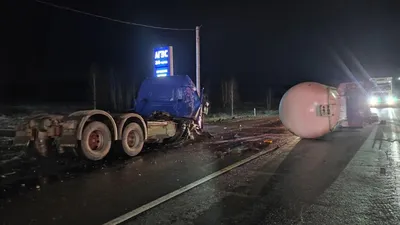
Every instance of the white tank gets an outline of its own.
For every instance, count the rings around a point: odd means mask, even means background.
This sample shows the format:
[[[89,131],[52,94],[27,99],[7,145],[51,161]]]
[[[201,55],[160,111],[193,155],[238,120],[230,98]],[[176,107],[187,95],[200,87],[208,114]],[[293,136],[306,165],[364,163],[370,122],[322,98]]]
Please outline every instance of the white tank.
[[[285,93],[280,102],[279,111],[279,116],[284,126],[296,135],[302,138],[315,138],[320,137],[332,131],[338,122],[339,118],[340,108],[339,96],[335,88],[314,82],[306,82],[295,85]]]

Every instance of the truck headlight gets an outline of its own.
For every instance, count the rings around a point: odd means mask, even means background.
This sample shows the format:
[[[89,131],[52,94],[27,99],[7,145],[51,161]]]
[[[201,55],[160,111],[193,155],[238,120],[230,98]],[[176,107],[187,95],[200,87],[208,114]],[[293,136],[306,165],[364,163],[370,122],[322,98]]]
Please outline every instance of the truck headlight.
[[[395,100],[396,99],[392,96],[388,96],[386,99],[386,103],[390,105],[394,104]]]
[[[374,96],[373,96],[368,99],[368,103],[371,105],[374,105],[378,103],[378,98]]]

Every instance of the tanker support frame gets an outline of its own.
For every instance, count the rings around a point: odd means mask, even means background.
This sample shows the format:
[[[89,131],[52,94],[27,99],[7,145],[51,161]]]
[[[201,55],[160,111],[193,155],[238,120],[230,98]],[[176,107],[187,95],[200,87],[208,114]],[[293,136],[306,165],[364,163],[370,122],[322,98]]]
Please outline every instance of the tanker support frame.
[[[118,150],[127,155],[133,157],[140,153],[145,143],[163,143],[176,141],[185,137],[192,137],[194,132],[199,133],[201,128],[193,121],[189,119],[179,119],[162,117],[146,120],[140,115],[136,113],[126,113],[113,115],[103,110],[85,110],[75,112],[69,115],[51,115],[37,116],[20,125],[17,127],[13,145],[16,146],[28,147],[28,149],[33,149],[42,156],[48,156],[55,148],[59,153],[63,153],[67,150],[71,150],[76,154],[90,160],[95,161],[103,159],[112,149]]]

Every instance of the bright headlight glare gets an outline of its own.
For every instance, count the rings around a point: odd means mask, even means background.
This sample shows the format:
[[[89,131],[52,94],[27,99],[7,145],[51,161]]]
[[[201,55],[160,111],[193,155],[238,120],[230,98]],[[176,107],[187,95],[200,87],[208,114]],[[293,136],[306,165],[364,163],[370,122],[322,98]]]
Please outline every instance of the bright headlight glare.
[[[370,103],[368,104],[374,105],[378,103],[378,98],[373,96],[374,97],[370,97],[368,101]]]
[[[386,99],[386,103],[389,104],[393,104],[395,100],[394,97],[390,96],[389,95]]]

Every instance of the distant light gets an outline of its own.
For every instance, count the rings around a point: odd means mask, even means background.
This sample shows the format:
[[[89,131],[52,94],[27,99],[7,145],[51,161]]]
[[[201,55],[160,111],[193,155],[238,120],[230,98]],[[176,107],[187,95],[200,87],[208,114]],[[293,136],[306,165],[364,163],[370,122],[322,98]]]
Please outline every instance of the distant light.
[[[155,64],[156,66],[161,65],[167,65],[168,64],[168,60],[155,60]]]
[[[369,98],[368,103],[371,105],[376,105],[378,103],[379,99],[377,97],[373,96]]]
[[[400,80],[400,77],[398,77],[398,80]]]
[[[386,103],[390,105],[394,104],[395,100],[395,98],[391,96],[388,96],[386,99]]]
[[[173,74],[173,51],[172,46],[164,46],[157,48],[153,49],[154,56],[153,61],[154,75],[155,77],[159,77],[172,76]]]
[[[158,69],[157,71],[156,69],[156,74],[163,74],[166,73],[164,74],[168,73],[168,69]]]

